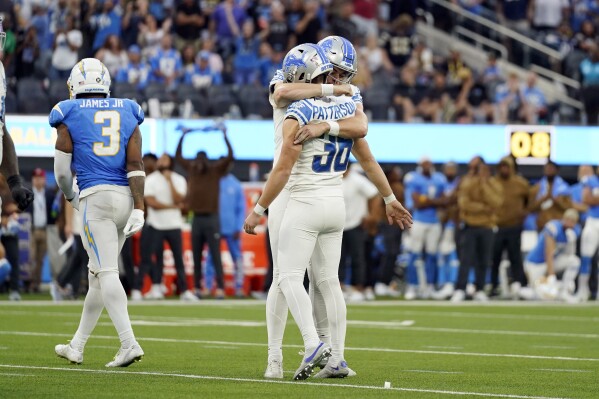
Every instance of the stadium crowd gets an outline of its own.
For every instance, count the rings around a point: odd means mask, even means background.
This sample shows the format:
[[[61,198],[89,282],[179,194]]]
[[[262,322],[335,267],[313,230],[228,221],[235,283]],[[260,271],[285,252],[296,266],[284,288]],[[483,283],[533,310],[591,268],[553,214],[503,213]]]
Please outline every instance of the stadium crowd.
[[[79,58],[95,56],[106,64],[113,77],[115,95],[135,98],[141,103],[150,98],[181,104],[190,101],[197,115],[259,116],[269,118],[272,111],[266,101],[252,107],[243,100],[248,92],[260,97],[276,69],[280,67],[284,54],[297,43],[315,42],[330,33],[351,39],[359,53],[360,67],[355,82],[363,92],[365,106],[374,120],[393,120],[409,122],[502,123],[510,122],[553,123],[556,104],[549,104],[545,94],[537,87],[537,76],[532,72],[523,82],[516,74],[507,76],[497,65],[497,54],[489,54],[487,67],[474,71],[456,50],[445,59],[427,47],[426,38],[416,35],[415,22],[425,10],[435,16],[435,24],[450,32],[458,22],[427,0],[394,1],[390,0],[281,1],[267,0],[183,0],[179,1],[129,0],[21,0],[0,2],[7,39],[3,57],[9,83],[9,112],[38,113],[65,95],[64,80]],[[452,0],[466,10],[501,23],[565,53],[563,64],[557,67],[570,77],[580,80],[589,123],[596,123],[599,106],[590,94],[598,83],[597,64],[596,26],[599,9],[594,1],[582,0],[474,0]],[[511,62],[522,65],[522,55],[515,46],[510,53]],[[545,67],[547,59],[538,62]]]

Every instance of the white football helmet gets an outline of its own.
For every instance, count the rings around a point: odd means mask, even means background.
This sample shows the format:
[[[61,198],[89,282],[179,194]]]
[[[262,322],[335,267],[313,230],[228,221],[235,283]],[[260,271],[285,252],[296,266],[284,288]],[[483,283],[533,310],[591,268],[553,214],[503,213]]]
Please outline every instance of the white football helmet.
[[[314,44],[307,43],[298,45],[289,51],[285,57],[282,64],[282,69],[286,82],[291,83],[311,83],[313,79],[321,75],[327,74],[333,70],[333,66],[328,60],[326,56],[320,47]]]
[[[3,51],[4,49],[5,44],[6,40],[6,33],[4,32],[3,25],[4,16],[0,14],[0,51]]]
[[[345,38],[338,36],[328,36],[317,43],[322,48],[328,59],[333,65],[347,72],[347,76],[341,80],[341,83],[350,83],[353,78],[357,73],[358,69],[358,64],[357,53],[353,45]]]
[[[108,98],[110,94],[111,77],[108,70],[102,62],[94,58],[85,58],[80,61],[73,67],[70,75],[67,81],[67,85],[69,89],[71,99],[77,98],[79,94],[105,94]]]

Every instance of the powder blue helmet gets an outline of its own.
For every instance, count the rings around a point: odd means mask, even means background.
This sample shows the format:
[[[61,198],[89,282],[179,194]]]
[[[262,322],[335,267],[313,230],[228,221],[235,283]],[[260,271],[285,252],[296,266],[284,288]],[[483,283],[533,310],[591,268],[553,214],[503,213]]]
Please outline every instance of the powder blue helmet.
[[[357,54],[353,45],[345,38],[338,36],[328,36],[317,43],[323,50],[329,61],[336,67],[337,67],[348,73],[346,76],[340,83],[349,83],[356,74],[358,70],[357,65]]]
[[[322,49],[318,45],[307,43],[296,46],[290,50],[285,57],[282,64],[282,70],[286,82],[291,83],[309,83],[317,77],[329,73],[333,70],[333,66],[328,60]]]

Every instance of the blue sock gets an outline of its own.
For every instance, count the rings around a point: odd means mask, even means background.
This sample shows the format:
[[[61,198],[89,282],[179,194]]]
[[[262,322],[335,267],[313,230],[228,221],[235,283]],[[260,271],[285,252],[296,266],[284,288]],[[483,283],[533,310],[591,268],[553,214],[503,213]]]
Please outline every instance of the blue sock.
[[[475,284],[476,280],[476,276],[475,273],[474,268],[470,268],[469,270],[468,283],[473,284]]]
[[[427,284],[435,284],[435,278],[437,263],[437,259],[436,255],[426,253],[425,267],[427,282]]]
[[[454,284],[458,283],[457,282],[459,267],[459,262],[456,251],[452,251],[448,256],[448,261],[445,266],[446,276],[447,282]]]
[[[585,274],[590,274],[591,268],[592,257],[581,256],[581,265],[579,273],[584,275]]]
[[[414,253],[410,253],[409,256],[407,270],[407,281],[409,285],[418,285],[418,277],[416,269],[416,261],[417,261],[419,257],[418,255]]]
[[[437,258],[437,282],[439,286],[443,286],[447,281],[448,275],[446,272],[449,256],[447,255],[439,254]]]
[[[4,283],[10,274],[12,268],[9,262],[5,258],[0,260],[0,284]]]

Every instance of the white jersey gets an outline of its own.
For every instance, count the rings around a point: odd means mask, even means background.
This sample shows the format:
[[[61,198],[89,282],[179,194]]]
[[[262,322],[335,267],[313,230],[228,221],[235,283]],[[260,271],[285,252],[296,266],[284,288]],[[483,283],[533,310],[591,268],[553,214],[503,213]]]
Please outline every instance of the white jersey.
[[[7,93],[7,86],[6,81],[5,70],[1,61],[0,64],[0,165],[2,162],[3,146],[2,148],[3,129],[5,122],[5,101]]]
[[[269,85],[269,101],[273,107],[273,117],[275,132],[274,138],[275,148],[273,162],[273,168],[276,163],[280,155],[283,139],[282,129],[286,114],[289,104],[281,107],[277,106],[273,98],[274,86],[278,83],[284,83],[285,79],[282,70],[277,70]],[[352,85],[353,94],[352,99],[356,104],[363,102],[359,88]]]
[[[342,175],[346,171],[351,151],[353,140],[324,134],[326,135],[304,142],[299,158],[294,165],[288,185],[292,193],[303,192],[318,188],[320,194],[326,195],[322,188],[331,187],[331,193],[342,196]],[[345,96],[333,97],[327,97],[296,101],[288,107],[285,118],[295,118],[302,127],[311,122],[334,120],[335,121],[355,116],[356,105],[352,98]]]

